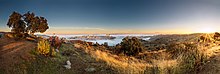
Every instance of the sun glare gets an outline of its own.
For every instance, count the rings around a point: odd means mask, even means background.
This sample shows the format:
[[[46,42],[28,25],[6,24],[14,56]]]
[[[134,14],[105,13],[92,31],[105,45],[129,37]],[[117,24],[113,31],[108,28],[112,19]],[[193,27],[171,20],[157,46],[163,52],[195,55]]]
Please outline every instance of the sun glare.
[[[199,32],[204,33],[211,33],[215,32],[215,29],[213,28],[201,28]]]

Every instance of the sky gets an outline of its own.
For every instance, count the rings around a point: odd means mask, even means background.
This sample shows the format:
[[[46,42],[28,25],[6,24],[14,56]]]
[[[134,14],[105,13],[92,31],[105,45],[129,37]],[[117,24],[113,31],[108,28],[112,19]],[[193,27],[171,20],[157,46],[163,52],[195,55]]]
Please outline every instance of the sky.
[[[0,0],[0,31],[11,31],[6,25],[10,14],[14,11],[16,11],[23,14],[29,11],[34,13],[38,16],[43,16],[48,20],[49,28],[45,33],[52,34],[50,33],[67,34],[84,34],[91,33],[95,34],[100,33],[190,33],[205,32],[209,32],[220,31],[220,0],[58,0]]]

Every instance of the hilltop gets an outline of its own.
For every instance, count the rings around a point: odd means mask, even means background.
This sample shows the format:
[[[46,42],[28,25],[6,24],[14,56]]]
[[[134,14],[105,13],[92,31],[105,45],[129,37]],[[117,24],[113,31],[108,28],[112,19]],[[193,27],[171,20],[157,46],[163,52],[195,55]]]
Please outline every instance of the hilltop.
[[[83,51],[78,49],[74,48],[72,44],[63,44],[60,50],[61,50],[60,53],[57,54],[56,57],[49,58],[47,57],[37,55],[35,50],[37,47],[37,43],[32,41],[24,40],[16,40],[8,38],[0,38],[0,43],[1,41],[0,48],[0,73],[4,73],[11,74],[15,73],[15,72],[20,74],[21,73],[39,73],[43,74],[50,73],[66,73],[70,74],[75,73],[107,73],[105,72],[111,73],[115,73],[115,71],[114,71],[105,64],[107,63],[97,61],[92,57]],[[67,60],[70,60],[72,64],[72,68],[70,70],[66,69],[63,66]],[[89,70],[88,72],[85,70],[93,69],[94,67],[95,71],[90,72]]]
[[[108,73],[112,74],[125,73],[135,73],[144,74],[142,73],[149,74],[154,73],[158,74],[187,73],[212,73],[217,74],[219,71],[218,66],[220,50],[219,41],[211,41],[201,42],[199,37],[208,34],[184,34],[182,35],[158,35],[154,36],[148,41],[142,40],[141,42],[144,47],[144,51],[135,56],[127,56],[123,54],[117,52],[117,46],[93,45],[88,44],[87,42],[71,43],[65,43],[61,45],[60,52],[55,53],[57,54],[52,57],[48,57],[40,55],[36,52],[37,46],[37,42],[24,39],[18,40],[11,38],[4,37],[0,39],[1,44],[0,45],[0,73],[5,73],[10,74],[15,73],[34,73],[34,74],[38,73],[42,74],[53,73],[66,73],[64,74],[81,73],[79,74],[86,73],[103,74]],[[71,62],[71,69],[66,69],[64,66],[68,60]]]

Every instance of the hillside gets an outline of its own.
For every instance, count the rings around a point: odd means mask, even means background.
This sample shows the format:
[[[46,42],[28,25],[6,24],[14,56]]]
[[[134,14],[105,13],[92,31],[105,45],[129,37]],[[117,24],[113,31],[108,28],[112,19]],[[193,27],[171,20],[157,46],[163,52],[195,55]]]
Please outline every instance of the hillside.
[[[22,40],[16,40],[8,38],[0,38],[0,70],[0,74],[14,74],[15,72],[19,74],[49,74],[47,73],[54,74],[61,74],[59,73],[68,74],[86,74],[90,73],[95,74],[107,74],[105,73],[114,74],[125,74],[129,73],[134,74],[153,74],[151,73],[158,74],[174,74],[178,73],[179,74],[185,73],[208,74],[218,74],[220,71],[220,63],[219,65],[220,59],[220,45],[219,47],[220,42],[216,41],[198,42],[199,36],[203,34],[194,34],[190,35],[162,35],[156,36],[149,41],[142,41],[145,47],[144,51],[135,56],[126,56],[122,54],[115,54],[116,47],[110,47],[102,45],[91,45],[87,43],[63,43],[61,47],[59,52],[57,52],[55,56],[47,56],[39,55],[35,50],[37,47],[37,42],[28,41],[24,39]],[[71,66],[70,70],[64,67],[64,66],[69,59]]]
[[[111,67],[107,66],[105,62],[99,61],[97,61],[92,57],[84,51],[75,49],[72,44],[63,44],[60,51],[55,57],[50,57],[52,58],[41,56],[36,54],[35,50],[37,46],[37,43],[24,40],[20,40],[16,41],[14,39],[0,38],[0,43],[1,41],[0,48],[0,70],[0,74],[14,74],[15,72],[19,74],[31,74],[29,73],[36,74],[44,74],[53,73],[51,74],[57,73],[61,73],[70,74],[75,73],[79,74],[90,73],[96,73],[100,74],[107,73],[115,73],[117,72],[113,71]],[[71,60],[69,61],[73,64],[71,66],[72,68],[70,69],[64,69],[66,68],[62,66],[65,65],[67,60]]]
[[[0,72],[1,74],[3,70],[4,71],[7,73],[14,72],[16,72],[16,69],[14,69],[17,65],[18,64],[22,63],[22,62],[31,60],[33,57],[29,52],[37,47],[37,44],[36,43],[24,40],[17,40],[17,41],[13,39],[4,38],[0,38],[0,62],[1,60],[0,65],[1,65],[0,68]]]
[[[210,51],[213,51],[212,55],[208,62],[207,61],[206,65],[204,65],[204,68],[198,73],[201,74],[220,74],[220,46],[218,46],[211,48]]]

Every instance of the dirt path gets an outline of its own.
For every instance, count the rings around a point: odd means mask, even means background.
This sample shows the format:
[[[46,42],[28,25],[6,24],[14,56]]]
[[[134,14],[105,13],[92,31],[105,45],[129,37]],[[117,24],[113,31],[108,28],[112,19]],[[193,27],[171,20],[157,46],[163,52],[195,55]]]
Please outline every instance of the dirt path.
[[[0,62],[1,60],[0,65],[1,65],[0,68],[1,69],[7,72],[6,73],[10,72],[8,71],[13,71],[13,67],[17,66],[15,65],[21,63],[22,61],[27,60],[32,57],[31,56],[31,55],[28,53],[36,47],[36,43],[28,41],[23,40],[19,40],[17,41],[12,39],[2,38],[0,40]]]
[[[40,57],[29,53],[37,47],[37,43],[31,42],[26,40],[22,40],[16,41],[12,39],[2,38],[0,38],[0,74],[4,73],[7,74],[14,74],[16,71],[16,73],[27,74],[31,73],[36,74],[40,73],[41,74],[55,73],[74,74],[86,74],[90,73],[99,74],[103,74],[108,73],[113,74],[115,73],[105,62],[99,61],[92,57],[84,51],[79,49],[75,49],[72,44],[63,44],[62,48],[60,49],[64,50],[60,53],[63,53],[63,51],[66,51],[67,55],[60,55],[59,58],[52,57],[50,58],[44,57]],[[71,67],[71,69],[65,69],[63,66],[67,60],[61,61],[66,58],[68,58],[72,64]],[[47,63],[47,65],[44,64]],[[31,59],[34,58],[36,59]]]
[[[197,74],[220,74],[220,46],[214,46],[216,47],[212,47],[212,48],[208,50],[208,52],[210,55],[210,59],[206,65],[204,66],[203,71],[202,69],[200,73]]]
[[[10,39],[4,39],[0,38],[0,74],[1,74],[1,70],[5,70],[3,71],[8,74],[14,72],[18,71],[16,70],[14,70],[16,65],[20,63],[25,60],[25,61],[30,59],[33,55],[30,54],[31,51],[36,48],[37,44],[37,43],[32,42],[24,40],[14,41],[16,40]],[[72,64],[72,68],[69,70],[62,68],[62,64],[64,63],[59,64],[57,64],[61,66],[57,67],[59,72],[58,73],[62,72],[63,73],[82,73],[80,74],[89,73],[107,73],[105,72],[109,73],[114,72],[111,68],[107,66],[105,62],[101,61],[97,61],[97,59],[92,57],[89,54],[82,50],[73,48],[73,45],[65,44],[67,45],[62,48],[66,50],[71,50],[71,55],[69,55],[69,60],[70,60]],[[220,46],[217,45],[211,48],[206,51],[209,55],[210,57],[209,61],[205,66],[198,74],[220,74]],[[89,69],[95,68],[97,70],[93,72],[87,72],[84,70],[88,68]],[[38,65],[40,64],[35,64]]]

